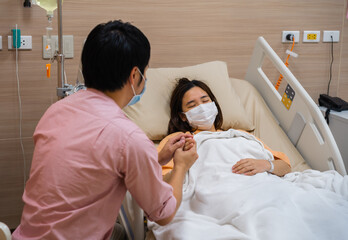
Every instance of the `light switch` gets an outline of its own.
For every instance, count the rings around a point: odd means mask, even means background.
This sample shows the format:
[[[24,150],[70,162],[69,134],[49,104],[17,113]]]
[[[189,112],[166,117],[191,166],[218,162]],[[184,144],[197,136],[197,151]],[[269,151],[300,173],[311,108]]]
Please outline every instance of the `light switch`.
[[[73,58],[74,56],[74,46],[73,35],[67,35],[63,36],[63,42],[64,46],[63,47],[65,58]]]

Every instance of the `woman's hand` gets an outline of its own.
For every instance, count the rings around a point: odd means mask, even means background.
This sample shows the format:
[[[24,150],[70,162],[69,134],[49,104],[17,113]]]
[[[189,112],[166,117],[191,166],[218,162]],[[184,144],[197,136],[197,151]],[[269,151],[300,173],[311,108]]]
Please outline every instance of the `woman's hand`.
[[[190,150],[195,144],[195,140],[193,139],[193,135],[192,137],[186,137],[185,140],[185,144],[183,150],[186,151]]]
[[[271,169],[271,165],[269,161],[267,160],[258,159],[254,159],[246,158],[248,159],[243,159],[237,162],[232,168],[232,172],[238,174],[242,174],[250,176],[267,171]]]

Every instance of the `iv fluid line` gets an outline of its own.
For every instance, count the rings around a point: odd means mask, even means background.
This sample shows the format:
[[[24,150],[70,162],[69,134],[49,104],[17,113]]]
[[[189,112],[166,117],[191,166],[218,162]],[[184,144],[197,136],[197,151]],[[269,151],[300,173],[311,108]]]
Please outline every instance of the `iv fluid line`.
[[[15,47],[16,53],[16,70],[17,88],[18,95],[19,109],[19,131],[20,143],[22,152],[23,160],[23,179],[24,187],[25,189],[26,179],[26,162],[24,149],[22,137],[22,107],[20,91],[20,86],[18,64],[18,49],[19,48]],[[17,41],[17,23],[16,26],[16,33],[15,38],[16,36],[16,43]]]
[[[284,75],[280,74],[279,78],[275,86],[276,90],[278,90],[283,78],[283,76]],[[292,40],[292,46],[290,52],[292,52],[294,47],[295,42],[295,38],[293,35]],[[290,57],[290,54],[288,54],[285,64],[287,68],[289,64],[288,62]]]

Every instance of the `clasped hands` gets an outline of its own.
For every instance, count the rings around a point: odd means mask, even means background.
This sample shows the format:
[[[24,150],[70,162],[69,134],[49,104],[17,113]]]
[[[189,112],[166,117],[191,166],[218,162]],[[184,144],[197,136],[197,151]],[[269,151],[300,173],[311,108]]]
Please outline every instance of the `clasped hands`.
[[[158,160],[161,165],[165,165],[172,159],[174,159],[174,166],[183,166],[187,171],[191,167],[196,160],[197,160],[198,156],[196,148],[196,143],[193,137],[190,133],[181,133],[171,138],[170,138],[158,155]]]

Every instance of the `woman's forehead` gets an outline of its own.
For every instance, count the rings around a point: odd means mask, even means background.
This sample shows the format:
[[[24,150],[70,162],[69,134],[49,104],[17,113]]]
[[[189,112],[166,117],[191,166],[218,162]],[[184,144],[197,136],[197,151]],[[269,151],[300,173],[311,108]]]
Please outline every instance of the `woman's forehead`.
[[[185,93],[183,97],[183,102],[187,102],[192,100],[199,99],[203,96],[208,95],[204,90],[199,87],[196,86],[192,88]]]

